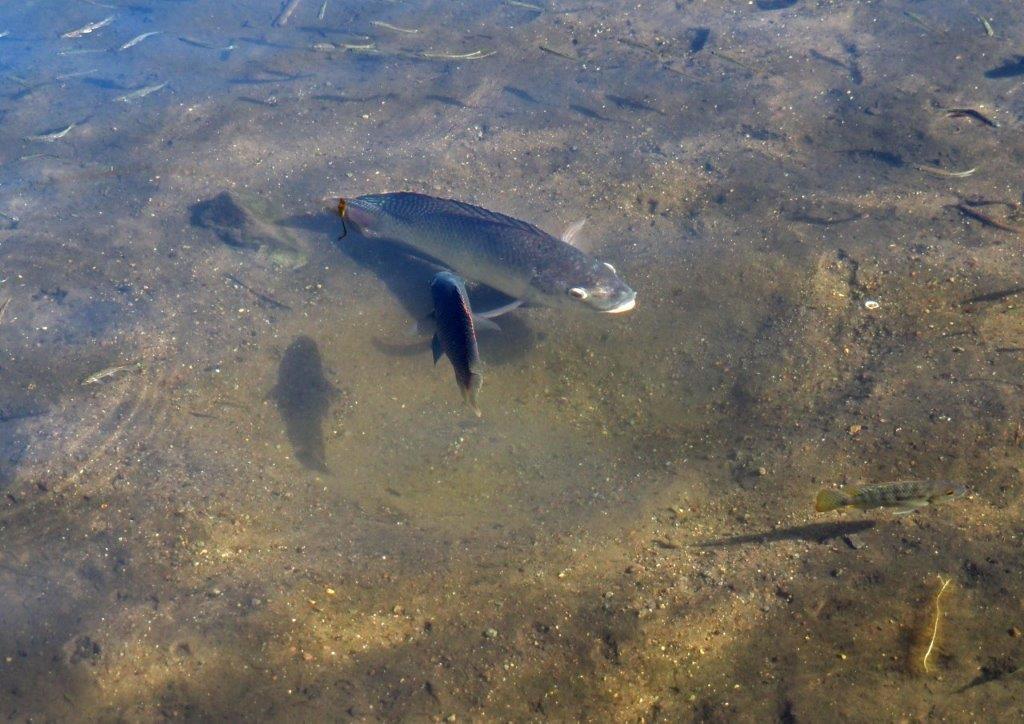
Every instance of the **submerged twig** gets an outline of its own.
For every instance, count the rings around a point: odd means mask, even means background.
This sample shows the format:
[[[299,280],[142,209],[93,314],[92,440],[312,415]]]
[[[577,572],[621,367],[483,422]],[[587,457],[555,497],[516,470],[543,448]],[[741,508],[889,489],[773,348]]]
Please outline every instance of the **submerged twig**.
[[[935,616],[931,638],[922,660],[923,669],[925,673],[929,672],[928,662],[931,654],[934,648],[937,637],[941,615],[940,602],[941,597],[952,580],[951,578],[943,579],[941,575],[937,577],[941,583],[941,587],[937,594],[934,602],[935,608]]]
[[[237,285],[254,296],[260,301],[274,308],[288,310],[292,308],[281,302],[266,294],[262,293],[246,284],[232,274],[227,273],[223,276],[228,280]]]
[[[991,24],[988,19],[982,16],[978,15],[977,18],[979,20],[983,27],[987,36],[992,37],[995,35],[994,30]]]

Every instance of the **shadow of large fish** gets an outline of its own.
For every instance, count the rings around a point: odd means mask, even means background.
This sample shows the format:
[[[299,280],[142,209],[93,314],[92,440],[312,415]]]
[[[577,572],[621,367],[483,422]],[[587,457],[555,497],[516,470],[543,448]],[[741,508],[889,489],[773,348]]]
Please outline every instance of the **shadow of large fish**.
[[[338,213],[364,236],[400,243],[454,271],[464,278],[484,284],[522,302],[558,308],[583,308],[606,313],[627,312],[635,306],[636,293],[620,279],[613,265],[597,261],[575,247],[526,222],[462,202],[406,192],[362,196],[339,202]]]
[[[286,429],[286,433],[293,448],[295,458],[307,468],[323,472],[327,470],[326,464],[323,425],[331,403],[339,395],[338,390],[325,378],[320,352],[315,341],[305,336],[300,336],[293,341],[286,350],[279,365],[277,383],[269,395],[276,403]]]

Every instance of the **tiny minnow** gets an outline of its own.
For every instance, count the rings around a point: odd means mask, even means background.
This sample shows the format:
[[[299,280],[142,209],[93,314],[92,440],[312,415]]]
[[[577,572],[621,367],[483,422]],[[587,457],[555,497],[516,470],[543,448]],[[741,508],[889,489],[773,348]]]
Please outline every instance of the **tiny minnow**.
[[[120,46],[119,50],[122,51],[126,50],[137,45],[149,37],[162,33],[164,31],[151,31],[138,35]]]
[[[63,129],[37,135],[27,136],[28,140],[50,142],[62,139],[72,130],[78,125],[76,123],[72,123]]]
[[[483,378],[479,372],[480,362],[472,313],[464,281],[451,272],[443,271],[435,275],[430,285],[434,306],[434,313],[437,329],[432,340],[432,351],[435,365],[442,354],[446,354],[453,367],[460,391],[477,416],[482,416],[476,400]]]
[[[114,100],[124,102],[129,102],[140,99],[160,90],[169,84],[164,82],[159,84],[143,87],[122,96],[118,97]]]
[[[112,379],[119,374],[127,371],[135,367],[141,367],[142,363],[137,361],[121,365],[106,368],[90,375],[81,382],[81,386],[86,386],[100,383]]]
[[[93,22],[75,30],[66,32],[60,36],[66,39],[75,39],[91,33],[109,25],[116,17],[112,15],[99,21]]]
[[[829,489],[821,489],[816,497],[815,508],[816,512],[826,512],[845,507],[854,507],[864,510],[881,507],[897,508],[896,514],[907,514],[929,505],[950,501],[962,497],[966,491],[966,486],[946,481],[926,481],[912,480],[905,481],[857,486],[848,492]]]

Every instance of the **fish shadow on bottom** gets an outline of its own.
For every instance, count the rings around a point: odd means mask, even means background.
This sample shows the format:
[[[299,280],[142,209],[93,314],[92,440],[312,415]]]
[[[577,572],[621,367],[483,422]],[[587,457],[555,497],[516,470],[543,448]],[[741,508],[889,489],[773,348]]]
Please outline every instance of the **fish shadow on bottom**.
[[[295,459],[308,469],[327,472],[323,424],[328,415],[331,403],[338,398],[340,393],[325,377],[320,351],[315,341],[305,336],[300,336],[293,341],[286,350],[279,365],[277,383],[268,396],[274,400],[285,425],[286,433],[293,450]]]
[[[436,263],[415,256],[399,245],[378,239],[367,239],[350,229],[344,238],[336,240],[336,247],[360,267],[376,275],[409,316],[409,322],[404,329],[398,329],[387,339],[374,341],[377,350],[392,356],[410,356],[429,351],[430,337],[419,339],[411,331],[415,323],[426,318],[433,311],[429,284],[440,268]],[[533,347],[537,337],[521,317],[507,314],[495,319],[502,331],[478,331],[484,364],[502,364],[521,358]],[[342,226],[336,215],[325,213],[284,219],[281,224],[332,234],[336,239]],[[511,301],[506,295],[483,285],[472,286],[472,280],[468,280],[471,305],[475,311],[499,307]]]
[[[872,520],[829,523],[818,523],[771,530],[763,532],[727,537],[700,543],[698,547],[721,547],[751,543],[768,543],[789,540],[804,540],[822,543],[845,535],[847,536],[873,528],[877,523]]]

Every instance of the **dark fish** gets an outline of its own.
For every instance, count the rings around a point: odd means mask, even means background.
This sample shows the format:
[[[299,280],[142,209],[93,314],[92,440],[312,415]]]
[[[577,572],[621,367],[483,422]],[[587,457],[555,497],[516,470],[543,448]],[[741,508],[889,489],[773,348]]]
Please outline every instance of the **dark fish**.
[[[1001,65],[984,72],[985,77],[991,79],[999,79],[1016,77],[1024,74],[1024,56],[1017,55],[1014,60],[1007,60]]]
[[[339,212],[364,236],[380,238],[400,243],[469,279],[486,285],[515,299],[544,306],[582,308],[609,313],[627,312],[635,306],[636,293],[621,280],[612,265],[594,259],[563,240],[559,240],[529,223],[466,203],[414,193],[400,192],[368,195],[339,202]]]
[[[433,101],[456,108],[465,109],[469,107],[466,104],[454,97],[436,94],[429,94],[424,96],[424,99]]]
[[[477,416],[482,415],[477,403],[477,395],[482,383],[482,377],[479,371],[480,362],[471,308],[463,280],[451,272],[443,271],[435,275],[430,285],[434,306],[434,316],[437,328],[432,340],[433,357],[435,365],[442,354],[446,354],[452,365],[459,388],[465,400],[472,408]]]
[[[605,94],[605,98],[619,107],[632,110],[652,112],[662,114],[662,111],[644,102],[626,97],[619,96],[611,94]]]
[[[540,101],[524,90],[513,86],[504,86],[502,90],[519,99],[532,104],[539,104]]]
[[[890,152],[870,149],[855,149],[847,152],[851,156],[867,158],[884,164],[894,168],[899,168],[904,166],[905,162],[901,156]]]
[[[570,104],[568,107],[575,112],[588,118],[603,121],[610,121],[611,119],[601,115],[595,111],[584,106],[576,104]]]
[[[279,365],[277,383],[269,395],[276,403],[286,429],[286,433],[293,448],[295,458],[307,468],[320,471],[327,471],[323,427],[332,399],[338,395],[338,391],[325,377],[319,348],[313,339],[302,335],[293,341],[286,350]]]

